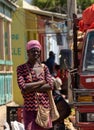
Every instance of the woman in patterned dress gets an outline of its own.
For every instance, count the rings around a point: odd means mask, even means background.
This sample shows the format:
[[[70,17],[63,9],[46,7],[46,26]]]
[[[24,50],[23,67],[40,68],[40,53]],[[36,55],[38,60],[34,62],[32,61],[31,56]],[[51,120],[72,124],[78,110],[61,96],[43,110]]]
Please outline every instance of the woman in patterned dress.
[[[49,98],[46,91],[54,89],[53,88],[53,81],[51,75],[47,66],[46,65],[42,65],[40,59],[41,50],[41,46],[38,40],[32,40],[27,43],[26,47],[28,59],[26,63],[22,64],[17,67],[17,79],[18,85],[21,91],[24,101],[24,108],[23,112],[24,120],[25,130],[48,130],[52,125],[51,118],[49,121],[49,127],[48,129],[40,127],[40,126],[35,123],[36,113],[37,115],[38,104],[36,96],[36,91],[38,94],[39,103],[43,105],[46,108],[50,108]]]

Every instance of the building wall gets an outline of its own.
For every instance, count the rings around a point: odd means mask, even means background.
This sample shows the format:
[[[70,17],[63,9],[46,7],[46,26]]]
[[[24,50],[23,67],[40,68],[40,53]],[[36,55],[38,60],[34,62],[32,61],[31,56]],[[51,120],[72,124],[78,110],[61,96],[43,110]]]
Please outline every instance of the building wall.
[[[25,22],[26,28],[25,29],[26,33],[26,37],[27,41],[35,39],[38,39],[38,35],[37,24],[37,15],[34,14],[29,11],[25,10]]]
[[[25,25],[25,20],[24,15],[23,15],[19,12],[23,11],[24,14],[24,10],[19,9],[14,13],[13,17],[12,28],[12,48],[13,64],[13,73],[14,71],[13,76],[13,100],[17,103],[22,104],[23,102],[22,97],[20,93],[20,91],[17,84],[16,69],[16,68],[18,65],[23,63],[24,61],[25,63],[25,40],[26,42],[25,33],[25,28],[24,23]]]
[[[12,18],[11,16],[13,12],[12,11],[16,9],[16,5],[15,7],[11,2],[7,1],[0,1],[0,105],[2,105],[7,103],[11,101],[12,101],[12,91],[13,83],[12,85],[13,77],[13,73],[12,68],[13,64],[12,63],[11,48],[11,26]]]
[[[45,19],[47,19],[47,16],[46,18],[43,16],[39,16],[38,14],[37,18],[38,16],[38,23],[37,21],[38,29],[38,38],[40,42],[40,43],[42,46],[41,57],[41,61],[44,61],[45,59],[46,48],[45,47]]]

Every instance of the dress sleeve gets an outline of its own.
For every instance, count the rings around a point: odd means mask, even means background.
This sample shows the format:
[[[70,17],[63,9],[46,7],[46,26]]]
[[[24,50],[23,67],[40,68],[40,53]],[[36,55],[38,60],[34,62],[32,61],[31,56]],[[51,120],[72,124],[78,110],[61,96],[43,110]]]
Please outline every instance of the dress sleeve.
[[[24,78],[23,75],[23,71],[22,66],[18,66],[16,72],[17,70],[17,81],[18,85],[22,92],[23,90],[24,92],[25,84]]]
[[[44,68],[45,74],[45,79],[46,81],[51,87],[53,90],[53,82],[52,77],[47,66],[45,64]]]

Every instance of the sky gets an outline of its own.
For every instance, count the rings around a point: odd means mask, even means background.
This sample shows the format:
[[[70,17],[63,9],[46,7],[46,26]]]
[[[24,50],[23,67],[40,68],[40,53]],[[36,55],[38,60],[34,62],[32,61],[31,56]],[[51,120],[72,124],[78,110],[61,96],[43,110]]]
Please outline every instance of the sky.
[[[33,0],[24,0],[27,1],[29,3]]]

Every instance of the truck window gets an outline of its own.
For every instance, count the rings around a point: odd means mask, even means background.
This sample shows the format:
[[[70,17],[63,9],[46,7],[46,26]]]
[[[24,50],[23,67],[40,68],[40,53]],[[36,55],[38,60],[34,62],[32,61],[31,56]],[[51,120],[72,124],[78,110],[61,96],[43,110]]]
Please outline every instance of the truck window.
[[[83,63],[83,69],[86,70],[90,70],[94,71],[94,31],[92,31],[88,33],[87,36],[87,37],[85,45],[85,49],[84,47],[85,51]]]

